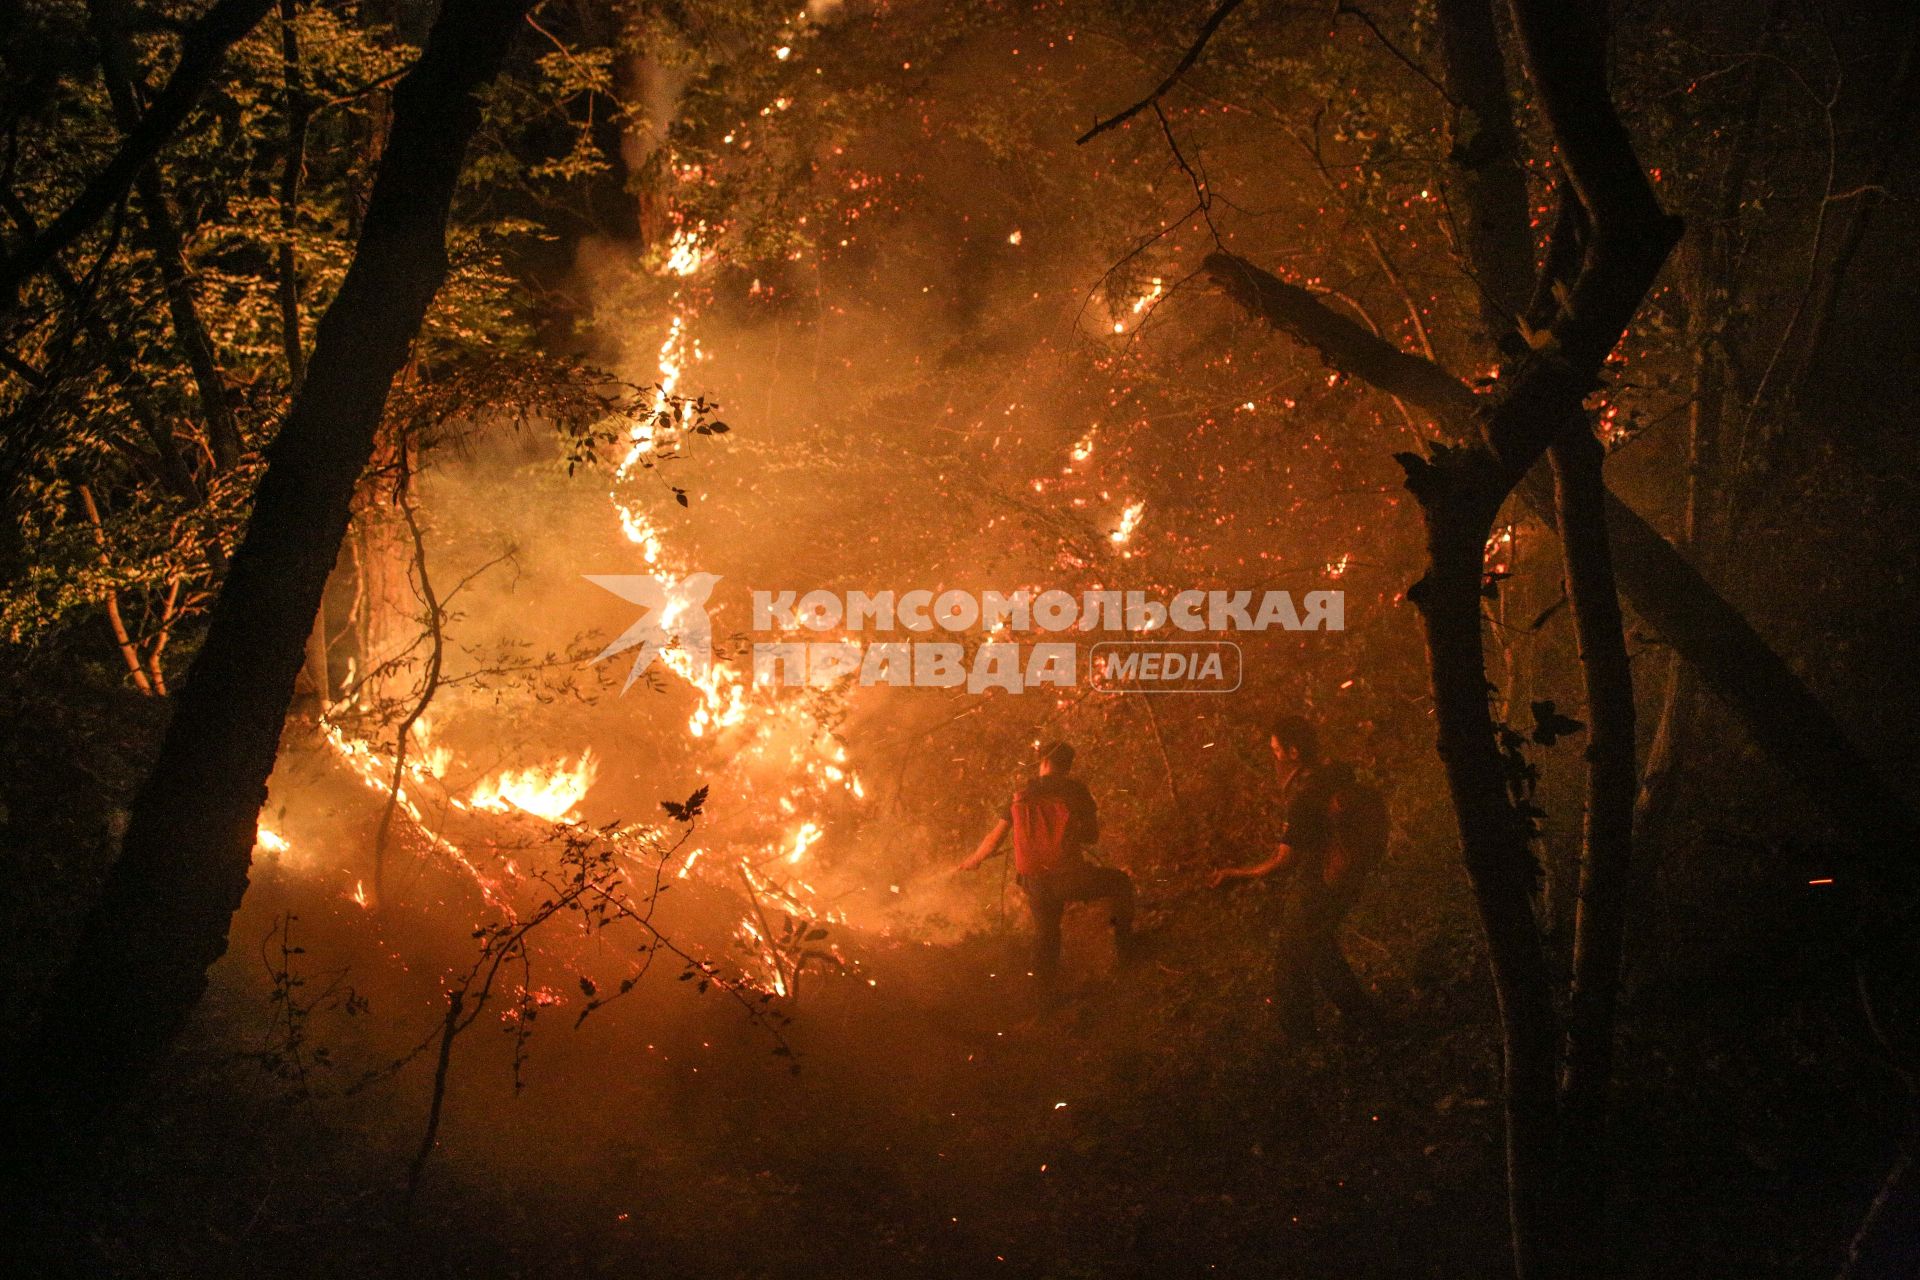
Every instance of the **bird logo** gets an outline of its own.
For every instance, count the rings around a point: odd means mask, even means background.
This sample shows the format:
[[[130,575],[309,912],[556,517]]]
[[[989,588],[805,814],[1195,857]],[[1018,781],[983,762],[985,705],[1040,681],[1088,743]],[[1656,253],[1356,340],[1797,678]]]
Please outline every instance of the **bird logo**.
[[[720,576],[707,573],[692,573],[677,579],[648,575],[584,575],[588,581],[642,608],[641,616],[593,659],[594,663],[634,647],[638,650],[622,691],[629,689],[660,653],[675,643],[691,662],[688,678],[699,679],[708,672],[712,659],[712,632],[706,604]]]

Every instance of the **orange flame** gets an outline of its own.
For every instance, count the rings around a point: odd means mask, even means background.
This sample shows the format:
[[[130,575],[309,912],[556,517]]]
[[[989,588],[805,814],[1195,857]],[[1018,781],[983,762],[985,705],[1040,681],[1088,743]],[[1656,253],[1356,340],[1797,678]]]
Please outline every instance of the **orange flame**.
[[[578,806],[597,777],[599,762],[588,747],[572,765],[563,759],[548,765],[506,771],[476,787],[469,797],[469,803],[476,808],[492,812],[506,812],[514,808],[554,822],[576,819]]]

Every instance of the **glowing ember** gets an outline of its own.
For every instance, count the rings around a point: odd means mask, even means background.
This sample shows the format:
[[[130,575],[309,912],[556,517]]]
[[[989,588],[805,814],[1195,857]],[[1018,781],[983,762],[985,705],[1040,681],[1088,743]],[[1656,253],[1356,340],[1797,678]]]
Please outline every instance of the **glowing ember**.
[[[1109,535],[1112,542],[1117,546],[1124,546],[1129,542],[1140,524],[1146,503],[1142,500],[1131,503],[1122,510],[1119,526]]]
[[[1505,574],[1510,571],[1510,561],[1514,546],[1514,526],[1508,525],[1497,529],[1489,539],[1485,548],[1485,566],[1488,573]]]

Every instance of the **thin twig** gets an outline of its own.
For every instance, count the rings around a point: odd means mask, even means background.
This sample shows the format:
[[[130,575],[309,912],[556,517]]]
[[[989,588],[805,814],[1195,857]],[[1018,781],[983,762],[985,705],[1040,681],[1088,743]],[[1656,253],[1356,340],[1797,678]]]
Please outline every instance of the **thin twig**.
[[[1118,114],[1098,122],[1076,140],[1076,145],[1083,145],[1101,134],[1117,127],[1151,106],[1155,106],[1179,81],[1196,62],[1212,37],[1227,17],[1240,6],[1243,0],[1222,0],[1202,27],[1196,39],[1169,75],[1147,96]]]

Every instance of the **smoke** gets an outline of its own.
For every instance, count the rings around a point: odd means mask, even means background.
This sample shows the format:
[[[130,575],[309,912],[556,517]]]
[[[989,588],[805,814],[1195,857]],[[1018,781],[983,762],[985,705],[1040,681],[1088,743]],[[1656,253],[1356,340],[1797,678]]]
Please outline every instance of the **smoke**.
[[[1021,902],[1002,864],[954,875],[1048,738],[1073,739],[1110,833],[1100,856],[1132,870],[1147,900],[1190,891],[1196,867],[1262,841],[1263,723],[1275,708],[1315,705],[1342,715],[1338,745],[1389,770],[1421,682],[1398,592],[1416,555],[1383,449],[1360,465],[1350,435],[1396,436],[1315,371],[1237,364],[1224,305],[1182,282],[1205,234],[1177,216],[1190,193],[1152,140],[1114,140],[1123,162],[1074,160],[1064,124],[1110,97],[1111,62],[1082,56],[1059,70],[1062,115],[1009,113],[1004,30],[959,38],[916,76],[938,124],[823,137],[799,91],[772,85],[797,136],[824,160],[779,206],[726,221],[702,216],[703,183],[731,180],[714,161],[688,167],[660,245],[588,241],[576,258],[585,357],[634,384],[661,386],[660,411],[609,424],[633,465],[567,469],[563,447],[539,427],[477,420],[423,458],[415,493],[446,653],[439,686],[408,741],[402,796],[378,871],[374,854],[394,766],[394,722],[335,715],[336,730],[289,743],[272,784],[257,872],[216,979],[227,1016],[281,1065],[296,1039],[322,1113],[379,1130],[387,1168],[403,1166],[424,1122],[442,1020],[494,929],[531,919],[567,882],[569,841],[599,840],[647,921],[602,927],[571,910],[541,925],[498,977],[482,1016],[455,1040],[435,1176],[538,1192],[568,1161],[628,1163],[637,1182],[690,1187],[717,1146],[749,1166],[795,1108],[828,1106],[900,1126],[1018,1010]],[[744,653],[751,590],[1059,590],[1314,589],[1336,582],[1349,592],[1350,635],[1247,637],[1245,688],[1234,696],[1158,700],[1072,690],[983,695],[941,689],[755,688]],[[718,575],[709,608],[721,661],[707,678],[670,653],[625,694],[626,658],[589,659],[634,621],[634,607],[588,578],[639,573]],[[383,623],[403,661],[380,682],[390,702],[410,703],[427,653],[418,583],[386,596]],[[849,20],[814,34],[789,62],[798,84],[834,38],[885,41]],[[674,397],[704,397],[728,431],[702,435]],[[407,581],[408,547],[375,536],[390,581]],[[805,216],[813,252],[783,248],[777,232]],[[847,1138],[852,1159],[884,1162],[887,1141]],[[692,830],[662,811],[706,791]],[[634,153],[671,144],[658,132],[628,138]],[[677,78],[646,77],[654,94],[678,92]],[[1170,216],[1175,234],[1135,251]]]

